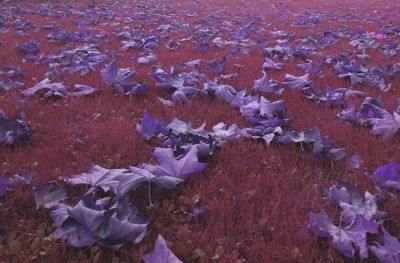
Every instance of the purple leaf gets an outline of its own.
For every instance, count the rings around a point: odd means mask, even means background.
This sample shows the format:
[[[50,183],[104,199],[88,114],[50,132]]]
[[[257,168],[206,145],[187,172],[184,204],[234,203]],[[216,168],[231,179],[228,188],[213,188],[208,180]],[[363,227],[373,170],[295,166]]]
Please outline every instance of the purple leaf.
[[[121,43],[122,45],[121,50],[126,51],[131,50],[129,49],[143,50],[144,43],[143,42],[140,38],[140,40],[136,39],[138,40],[128,41],[122,41]]]
[[[152,252],[147,254],[143,255],[142,259],[143,259],[145,263],[184,263],[178,259],[170,250],[167,246],[166,242],[161,235],[158,235],[156,243],[154,248]]]
[[[34,131],[26,125],[23,113],[13,118],[8,119],[0,108],[0,145],[14,145],[19,143],[28,141]]]
[[[327,198],[330,204],[337,206],[344,202],[346,203],[357,204],[361,204],[363,199],[363,197],[360,186],[346,181],[340,178],[337,181],[338,188],[335,184],[329,190],[329,195]]]
[[[232,86],[228,85],[218,85],[220,84],[209,82],[211,83],[204,83],[204,88],[203,90],[209,94],[211,96],[213,96],[219,99],[221,99],[229,103],[230,103],[235,99],[237,98],[237,91]]]
[[[354,125],[360,125],[362,121],[360,120],[357,112],[354,106],[350,106],[349,108],[344,110],[337,115],[338,118],[343,122],[348,122]]]
[[[46,36],[46,40],[51,43],[56,43],[60,44],[61,43],[65,44],[65,43],[70,41],[72,37],[69,31],[67,30],[55,30],[54,32],[50,33]]]
[[[382,227],[383,235],[382,240],[378,243],[377,241],[376,245],[370,245],[369,247],[373,254],[383,263],[395,263],[400,262],[400,242],[394,237],[390,235],[384,227]]]
[[[51,216],[58,226],[57,230],[52,234],[56,238],[60,238],[64,237],[68,240],[67,245],[75,247],[83,247],[93,245],[97,239],[95,232],[103,221],[105,210],[95,203],[94,196],[95,192],[91,192],[83,197],[74,207],[70,207],[60,204],[56,205],[54,210],[52,211]]]
[[[75,221],[73,218],[67,218],[63,223],[61,227],[60,227],[51,235],[57,238],[67,238],[67,246],[78,247],[84,247],[93,245],[97,240],[97,239],[94,233],[84,226]],[[93,216],[88,214],[87,216]]]
[[[259,113],[262,117],[270,119],[274,117],[275,117],[276,114],[283,113],[287,110],[285,110],[285,105],[286,101],[284,100],[280,100],[272,102],[271,102],[263,97],[260,97],[259,106]]]
[[[26,54],[36,54],[40,51],[39,50],[38,42],[36,42],[31,40],[24,44],[18,45],[16,47],[19,52]]]
[[[306,73],[310,73],[314,75],[322,75],[321,69],[314,61],[307,59],[307,62],[303,63],[297,64],[297,67],[301,69]]]
[[[345,99],[364,96],[365,92],[349,89],[343,88],[333,89],[333,90],[328,86],[326,94],[326,96],[331,103],[339,105],[343,104],[344,102],[343,100]]]
[[[163,124],[156,120],[152,119],[150,115],[146,112],[145,111],[143,118],[143,120],[141,124],[137,124],[136,129],[142,136],[144,139],[149,140],[153,137],[159,134],[160,127],[164,125]]]
[[[389,91],[392,87],[392,84],[386,84],[383,78],[382,77],[379,81],[371,78],[367,78],[367,83],[374,87],[378,88],[380,91],[385,92]]]
[[[200,90],[196,88],[192,87],[182,87],[174,92],[172,95],[172,101],[175,102],[186,102],[191,98],[199,94]]]
[[[63,188],[53,189],[51,192],[50,190],[55,187],[52,186],[55,186],[51,183],[46,183],[46,184],[37,189],[33,189],[33,195],[36,206],[36,209],[39,209],[39,207],[50,208],[52,207],[61,201],[67,198],[67,194],[65,190]]]
[[[174,118],[173,121],[166,126],[172,133],[176,135],[189,134],[198,136],[203,137],[208,137],[208,132],[203,129],[206,125],[206,123],[204,123],[197,128],[193,128],[191,127],[191,123],[187,123],[176,118]]]
[[[265,143],[269,146],[270,144],[276,136],[282,135],[283,132],[281,126],[273,127],[259,126],[255,126],[255,127],[243,129],[243,136],[249,138],[258,140],[259,139],[263,139]]]
[[[117,38],[120,40],[129,40],[132,36],[132,34],[128,31],[123,31],[119,33],[118,32]]]
[[[263,74],[262,78],[254,81],[254,84],[252,89],[257,92],[264,92],[271,93],[280,94],[283,92],[283,88],[280,88],[277,82],[273,80],[269,80],[267,77],[267,73],[264,71],[261,73]]]
[[[343,159],[346,155],[346,150],[343,148],[333,148],[332,146],[332,142],[326,138],[324,137],[320,137],[314,142],[313,147],[313,155],[314,159],[320,160],[321,159],[326,159],[330,161],[337,161]]]
[[[277,135],[282,135],[282,131],[281,127],[278,127],[276,128],[270,132],[264,134],[262,138],[267,145],[268,146],[270,146],[271,143]]]
[[[386,213],[379,211],[377,203],[377,198],[368,192],[365,191],[363,200],[359,203],[355,202],[348,203],[344,202],[339,203],[342,210],[342,220],[346,222],[350,222],[352,220],[358,215],[360,215],[367,219],[380,220],[386,217]]]
[[[147,93],[149,89],[147,84],[143,83],[132,83],[130,84],[115,84],[113,85],[113,89],[118,93],[124,95],[136,95],[138,96],[143,95]]]
[[[175,189],[176,185],[182,182],[183,180],[176,177],[161,175],[155,175],[150,172],[154,166],[145,164],[141,166],[143,168],[131,167],[129,172],[120,177],[120,182],[117,188],[117,193],[120,198],[130,191],[134,190],[143,183],[153,183],[166,189]]]
[[[149,220],[138,216],[138,209],[136,205],[129,203],[129,198],[123,198],[111,207],[104,219],[103,223],[96,232],[101,239],[103,239],[102,243],[109,246],[119,249],[122,240],[132,241],[130,242],[138,243],[144,238],[147,233],[148,226]]]
[[[175,105],[173,101],[164,99],[160,97],[157,97],[158,100],[164,105],[168,107],[171,107]]]
[[[75,89],[73,92],[69,92],[67,95],[71,97],[76,97],[89,95],[94,93],[97,90],[94,88],[89,86],[77,84],[74,85]]]
[[[267,57],[264,57],[265,61],[263,65],[263,69],[265,70],[268,69],[272,69],[281,70],[283,68],[283,64],[281,63],[276,63]]]
[[[352,155],[348,161],[347,164],[350,169],[359,169],[361,165],[362,161],[360,155],[358,154],[354,154],[356,155]]]
[[[168,50],[173,51],[174,51],[180,48],[180,46],[181,46],[179,42],[174,40],[169,40],[171,41],[167,41],[169,42],[165,45]]]
[[[0,198],[5,195],[6,190],[9,179],[10,178],[0,178]]]
[[[117,64],[117,60],[115,58],[106,68],[102,69],[101,72],[102,79],[105,84],[109,86],[116,84],[124,85],[128,85],[133,83],[133,78],[135,74],[135,72],[134,72],[129,69],[119,69]]]
[[[228,128],[226,124],[222,122],[221,122],[214,126],[213,125],[211,136],[218,141],[235,140],[239,139],[241,136],[241,129],[236,126],[238,125],[234,124],[233,124]]]
[[[132,220],[133,216],[129,219],[119,219],[115,212],[108,220],[107,228],[104,235],[101,235],[101,238],[106,239],[113,240],[113,242],[117,242],[120,240],[125,240],[130,241],[135,243],[139,243],[143,239],[147,232],[148,224],[146,223],[141,223],[137,222],[137,223]]]
[[[205,205],[196,204],[193,208],[191,213],[190,214],[191,219],[193,219],[195,220],[201,217],[208,211],[208,207]]]
[[[275,117],[271,119],[266,119],[259,117],[252,117],[247,120],[253,123],[259,124],[265,127],[266,128],[277,128],[281,126],[285,126],[289,124],[290,123],[290,119],[282,119],[279,117]],[[282,132],[283,134],[283,131]]]
[[[161,69],[152,74],[154,75],[153,76],[160,81],[162,82],[160,83],[156,83],[156,87],[166,89],[172,89],[181,90],[186,88],[187,89],[186,93],[190,91],[190,89],[196,89],[193,87],[188,82],[188,77],[190,76],[183,74],[179,74],[172,66],[171,71],[170,75]]]
[[[94,199],[94,192],[86,195],[73,207],[69,209],[70,216],[76,221],[94,233],[100,225],[102,223],[105,211],[101,206],[97,205]]]
[[[380,187],[384,187],[396,189],[400,190],[400,163],[390,163],[380,167],[377,169],[372,177],[372,179],[377,186]]]
[[[327,159],[331,161],[338,161],[344,159],[346,157],[347,153],[345,148],[332,148],[328,150]]]
[[[231,103],[230,101],[231,106],[236,109],[240,109],[243,105],[246,105],[254,101],[258,101],[260,98],[260,96],[259,95],[253,96],[247,96],[246,94],[246,90],[244,90],[240,92],[236,94],[236,95],[232,101]]]
[[[14,89],[19,89],[23,87],[24,83],[16,82],[14,82],[10,79],[8,78],[3,81],[0,81],[0,90],[8,91]]]
[[[201,141],[194,144],[190,143],[186,143],[184,146],[180,146],[176,147],[175,146],[174,153],[178,160],[179,159],[189,152],[192,147],[198,148],[197,149],[197,156],[199,159],[203,158],[208,157],[214,154],[215,149],[217,145],[217,141],[210,139],[209,141],[205,143],[206,142]]]
[[[222,59],[220,60],[214,60],[208,63],[208,68],[215,72],[222,75],[225,70],[226,65],[228,57],[228,55],[224,55]]]
[[[141,65],[146,65],[154,62],[158,60],[157,56],[153,54],[149,54],[149,55],[141,57],[140,57],[137,59],[137,63]]]
[[[63,204],[56,204],[50,214],[58,228],[52,235],[56,238],[66,238],[68,246],[83,247],[92,245],[97,241],[104,245],[118,250],[122,244],[121,242],[125,240],[137,243],[140,242],[147,232],[148,220],[137,217],[138,209],[134,206],[129,205],[128,200],[124,199],[107,209],[108,204],[111,198],[107,197],[96,200],[95,198],[96,190],[87,193],[74,207],[70,207]]]
[[[70,216],[69,212],[68,212],[71,207],[68,206],[62,203],[56,203],[53,207],[52,205],[52,209],[50,212],[50,216],[53,220],[57,227],[61,227],[64,221]]]
[[[379,100],[371,98],[372,97],[367,97],[362,104],[359,111],[359,117],[365,122],[369,121],[369,119],[376,118],[382,118],[382,113],[386,112],[385,111],[382,106]]]
[[[258,116],[264,119],[271,119],[277,115],[283,115],[286,110],[285,109],[285,100],[281,100],[273,102],[271,102],[263,97],[261,96],[258,100],[254,100],[247,104],[243,104],[240,108],[240,111],[243,116],[248,117],[258,117]]]
[[[393,115],[386,111],[382,111],[382,118],[371,118],[370,121],[373,126],[372,131],[371,129],[371,134],[376,135],[382,135],[383,139],[388,139],[392,137],[397,133],[400,128],[400,115],[396,112],[393,113]]]
[[[61,83],[51,83],[49,79],[45,79],[43,80],[32,87],[22,92],[21,93],[22,96],[28,98],[32,97],[38,92],[44,92],[44,97],[60,97],[62,98],[68,95],[68,92],[66,86],[65,86]]]
[[[111,188],[116,188],[119,183],[118,177],[124,174],[128,170],[124,169],[107,169],[102,167],[98,165],[93,165],[90,169],[88,173],[83,173],[76,175],[71,178],[67,180],[68,183],[74,185],[85,184],[89,185],[93,187],[100,187],[107,192]]]
[[[195,69],[204,63],[202,59],[196,59],[189,61],[185,63],[185,66],[188,67]]]
[[[90,44],[72,49],[69,46],[61,50],[59,56],[47,56],[43,59],[43,63],[56,63],[61,66],[63,71],[66,71],[70,74],[72,74],[79,71],[81,76],[87,74],[90,70],[94,70],[98,65],[106,60],[107,56],[101,54],[100,50],[98,45],[94,44]],[[49,72],[45,74],[50,74]]]
[[[306,132],[303,132],[289,131],[284,135],[279,138],[279,142],[286,144],[297,143],[312,143],[316,141],[320,136],[320,131],[318,127],[315,127]]]
[[[317,214],[311,213],[308,226],[314,233],[320,237],[325,237],[332,236],[333,238],[332,243],[333,247],[343,255],[350,258],[354,258],[355,248],[359,249],[361,259],[364,259],[368,257],[367,237],[367,233],[378,233],[378,227],[375,221],[366,219],[358,214],[350,224],[344,228],[338,227],[335,226],[324,210]]]
[[[288,85],[290,88],[295,89],[301,89],[305,87],[310,85],[311,83],[309,80],[309,75],[308,73],[304,75],[299,77],[298,77],[288,74],[285,75],[283,84]]]
[[[328,98],[322,94],[322,92],[317,89],[311,84],[310,85],[304,86],[302,89],[303,93],[304,93],[306,98],[310,100],[315,100],[318,102],[324,102],[328,101]]]
[[[319,236],[320,237],[328,237],[330,234],[336,227],[333,223],[329,216],[328,216],[324,210],[323,210],[319,213],[311,213],[310,211],[309,218],[308,228],[314,232],[314,234]]]
[[[238,73],[230,73],[232,74],[224,75],[219,75],[218,77],[214,78],[214,81],[218,83],[220,83],[222,81],[232,80],[238,77]]]
[[[366,74],[364,73],[359,73],[347,72],[349,73],[341,74],[338,76],[341,78],[346,78],[350,79],[351,85],[353,86],[362,84],[365,80]]]
[[[12,177],[10,177],[8,182],[7,185],[8,188],[14,188],[21,185],[30,185],[33,179],[37,174],[36,172],[32,172],[25,170],[20,170],[19,172]]]
[[[329,189],[329,194],[327,199],[331,204],[336,206],[340,206],[342,210],[342,214],[341,219],[348,223],[354,220],[357,215],[361,215],[367,219],[372,219],[379,220],[385,217],[386,213],[379,211],[377,203],[377,198],[368,192],[362,194],[361,189],[359,186],[345,181],[341,179],[338,179],[338,186],[334,185]]]
[[[204,170],[209,166],[205,163],[198,163],[197,151],[198,151],[196,147],[192,147],[188,153],[184,157],[179,160],[176,159],[174,155],[173,150],[169,148],[156,148],[153,154],[154,158],[158,161],[159,165],[155,166],[145,166],[149,171],[155,175],[160,176],[168,176],[177,178],[185,180],[190,178],[196,174]]]
[[[6,75],[11,78],[15,78],[17,77],[24,76],[25,74],[25,70],[21,69],[22,68],[17,68],[13,66],[6,66],[1,69],[0,70],[0,75]]]
[[[374,220],[368,220],[361,216],[357,215],[353,222],[344,229],[338,228],[331,232],[331,234],[333,237],[332,246],[337,250],[343,255],[347,257],[354,258],[355,249],[353,248],[355,247],[359,250],[360,258],[364,259],[368,257],[367,233],[378,233],[378,226]]]

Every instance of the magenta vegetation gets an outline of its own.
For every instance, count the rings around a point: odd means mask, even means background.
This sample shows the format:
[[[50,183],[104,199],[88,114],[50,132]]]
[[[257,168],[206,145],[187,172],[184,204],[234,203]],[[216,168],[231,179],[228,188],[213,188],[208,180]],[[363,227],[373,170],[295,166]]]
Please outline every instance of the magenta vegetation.
[[[400,179],[400,53],[399,3],[395,1],[240,1],[210,0],[132,1],[89,0],[85,1],[0,1],[0,257],[7,262],[139,262],[151,263],[210,262],[400,262],[400,214],[399,201]]]

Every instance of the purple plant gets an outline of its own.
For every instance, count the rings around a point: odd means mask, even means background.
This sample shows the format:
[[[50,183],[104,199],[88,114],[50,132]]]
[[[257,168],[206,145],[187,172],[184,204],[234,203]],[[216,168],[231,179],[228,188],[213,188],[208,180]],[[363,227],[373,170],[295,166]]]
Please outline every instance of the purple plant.
[[[5,116],[4,112],[0,110],[0,145],[13,145],[24,142],[28,141],[32,135],[33,129],[29,127],[25,122],[23,113],[15,117],[10,119]]]
[[[143,255],[142,260],[146,263],[182,263],[182,261],[177,258],[167,246],[166,242],[162,236],[158,235],[153,251],[147,254]]]

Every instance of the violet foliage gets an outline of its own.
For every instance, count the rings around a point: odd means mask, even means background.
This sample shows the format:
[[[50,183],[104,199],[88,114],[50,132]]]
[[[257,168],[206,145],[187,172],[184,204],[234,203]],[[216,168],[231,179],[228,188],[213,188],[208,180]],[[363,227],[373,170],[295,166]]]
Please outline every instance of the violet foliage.
[[[177,258],[168,247],[165,240],[164,239],[161,235],[158,235],[153,251],[147,254],[143,255],[142,260],[146,263],[182,263],[182,261]]]
[[[372,127],[370,133],[374,135],[380,135],[384,140],[389,139],[396,135],[400,128],[400,116],[398,112],[391,113],[385,109],[384,109],[379,100],[374,99],[370,97],[367,97],[362,104],[359,111],[356,111],[353,105],[339,113],[337,116],[341,121],[350,123],[356,125],[368,127]]]
[[[107,56],[103,55],[100,51],[100,47],[95,44],[90,44],[88,45],[80,46],[73,49],[69,47],[65,47],[60,50],[58,54],[46,56],[43,60],[40,61],[41,63],[48,64],[51,70],[45,75],[56,75],[67,71],[70,75],[80,71],[80,75],[85,75],[91,71],[95,70],[97,66],[106,60]]]
[[[378,210],[378,198],[367,191],[363,194],[360,187],[349,182],[339,179],[337,185],[333,185],[325,195],[326,200],[331,204],[340,208],[340,223],[337,227],[323,209],[320,213],[310,213],[308,227],[315,234],[322,238],[332,237],[332,245],[338,252],[347,257],[351,258],[355,258],[357,252],[362,260],[369,258],[369,250],[382,262],[387,263],[397,262],[399,258],[400,248],[399,241],[388,233],[382,225],[384,221],[389,216],[384,212]],[[386,181],[385,175],[396,177],[398,168],[397,164],[389,164],[377,169],[373,178],[377,186],[382,186]],[[390,188],[392,184],[388,184]]]
[[[76,97],[89,95],[95,92],[97,90],[89,86],[77,84],[74,85],[75,89],[72,91],[68,91],[68,87],[61,83],[53,83],[48,79],[44,79],[30,88],[21,92],[21,95],[26,98],[30,98],[36,96],[34,95],[39,94],[43,98],[41,99],[57,98]]]
[[[54,205],[50,215],[58,228],[55,231],[52,236],[56,238],[67,238],[67,245],[75,247],[81,247],[90,246],[98,241],[104,245],[118,250],[122,245],[123,240],[138,243],[143,239],[147,232],[148,228],[149,219],[139,217],[137,207],[129,203],[128,199],[124,199],[110,207],[110,197],[96,199],[96,191],[91,191],[82,197],[75,206],[71,207],[61,203]]]
[[[13,118],[7,118],[2,110],[0,108],[0,146],[6,146],[6,145],[10,146],[26,142],[29,140],[33,133],[33,129],[28,126],[25,121],[24,114],[20,114]]]
[[[8,78],[0,82],[0,90],[8,91],[10,90],[19,89],[23,87],[24,83],[16,82],[15,80],[15,83],[12,79]]]
[[[20,52],[26,55],[31,54],[37,54],[39,51],[39,47],[38,42],[30,40],[27,43],[19,45],[16,46],[16,49]]]
[[[372,176],[372,179],[375,185],[382,188],[395,189],[400,190],[400,163],[390,163],[382,166],[376,169],[376,170]]]
[[[115,59],[103,69],[101,70],[101,74],[103,82],[107,85],[112,87],[117,93],[127,95],[142,95],[148,92],[148,86],[143,83],[138,83],[134,81],[135,72],[128,68],[118,68],[116,59]]]
[[[132,209],[132,214],[121,218],[118,213],[113,213],[116,207],[126,206],[127,194],[143,185],[148,185],[149,203],[152,207],[151,190],[154,187],[165,189],[174,189],[179,184],[208,168],[207,164],[199,162],[200,145],[205,144],[202,140],[208,139],[208,134],[203,130],[204,126],[194,129],[188,124],[176,119],[171,123],[166,125],[152,119],[146,112],[142,123],[138,125],[138,130],[147,140],[158,136],[163,144],[167,139],[171,142],[176,142],[175,148],[156,148],[152,155],[159,164],[143,164],[138,167],[131,167],[127,169],[106,169],[97,165],[92,167],[89,172],[80,174],[65,180],[70,184],[85,184],[91,187],[85,196],[80,200],[76,206],[72,207],[56,202],[63,199],[62,193],[49,192],[49,186],[45,186],[43,190],[38,190],[37,194],[44,197],[36,198],[38,204],[53,208],[51,215],[58,227],[53,236],[59,238],[63,237],[67,239],[69,245],[77,247],[88,246],[98,241],[105,245],[118,249],[124,240],[138,242],[146,235],[148,221],[139,220],[136,216],[137,209]],[[114,205],[108,208],[103,204],[110,202],[110,196],[96,201],[94,196],[99,190],[109,192],[116,191],[117,199]],[[54,203],[45,201],[47,196],[51,196]],[[94,218],[90,225],[85,218],[90,217]],[[221,125],[214,129],[218,131],[226,126]],[[190,142],[184,140],[183,137],[190,137]]]
[[[169,89],[173,90],[172,97],[172,102],[186,102],[200,93],[200,90],[193,85],[193,81],[197,83],[197,77],[195,73],[179,74],[176,69],[172,67],[170,73],[168,73],[161,69],[158,69],[152,74],[154,78],[161,82],[156,83],[156,87],[164,89]]]

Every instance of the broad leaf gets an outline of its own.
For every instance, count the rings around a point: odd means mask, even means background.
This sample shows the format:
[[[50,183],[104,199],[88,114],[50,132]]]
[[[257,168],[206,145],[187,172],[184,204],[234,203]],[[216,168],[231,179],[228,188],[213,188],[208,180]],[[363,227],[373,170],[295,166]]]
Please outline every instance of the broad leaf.
[[[161,235],[158,235],[153,251],[149,253],[144,255],[142,258],[143,259],[145,263],[184,263],[176,257],[167,246],[166,242]]]
[[[39,207],[50,208],[52,207],[61,201],[67,198],[67,194],[65,190],[66,189],[61,188],[51,189],[55,186],[51,183],[47,183],[37,189],[33,189],[33,195],[36,206],[36,209],[39,209]]]
[[[205,163],[198,163],[197,151],[198,151],[196,147],[191,147],[190,151],[182,158],[178,161],[175,157],[172,149],[168,148],[157,148],[153,153],[154,158],[158,161],[159,165],[155,166],[146,165],[145,169],[149,170],[153,174],[159,176],[168,176],[178,178],[183,180],[187,180],[196,174],[204,170],[209,166]]]
[[[372,131],[371,129],[371,134],[376,135],[382,135],[383,139],[388,139],[392,137],[397,133],[400,128],[400,115],[396,112],[393,113],[393,115],[388,112],[383,112],[382,114],[382,118],[374,118],[370,119],[370,121],[373,126]]]
[[[119,177],[120,183],[118,184],[117,191],[118,196],[121,197],[130,191],[134,190],[142,184],[145,183],[153,183],[166,189],[171,189],[175,188],[177,184],[181,183],[183,180],[179,178],[174,177],[165,175],[153,175],[150,171],[146,170],[146,167],[153,167],[150,165],[143,165],[142,168],[134,167],[130,167],[130,172],[126,173]]]

